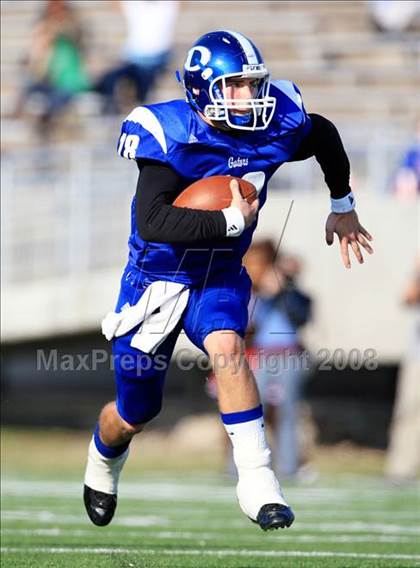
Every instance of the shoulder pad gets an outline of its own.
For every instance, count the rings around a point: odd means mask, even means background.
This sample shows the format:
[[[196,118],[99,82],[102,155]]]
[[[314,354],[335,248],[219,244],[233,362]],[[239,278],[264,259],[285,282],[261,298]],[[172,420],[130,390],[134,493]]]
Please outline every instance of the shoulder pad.
[[[167,142],[164,130],[159,120],[150,108],[141,106],[135,108],[126,118],[123,122],[120,136],[118,144],[118,152],[120,156],[129,159],[146,158],[166,162],[168,151]]]
[[[307,114],[304,106],[301,94],[298,88],[293,82],[285,80],[274,80],[271,84],[270,94],[276,98],[276,108],[274,120],[278,123],[281,134],[288,133],[304,130],[310,128],[310,119]]]
[[[304,110],[304,107],[302,98],[301,93],[297,86],[291,81],[283,80],[275,80],[270,83],[275,88],[273,89],[279,91],[294,103],[300,110]]]
[[[156,160],[168,163],[177,161],[176,156],[181,148],[188,144],[193,112],[188,104],[181,100],[173,100],[162,103],[137,107],[124,120],[118,145],[118,153],[123,157],[130,159],[144,158]],[[170,164],[175,167],[175,163]]]

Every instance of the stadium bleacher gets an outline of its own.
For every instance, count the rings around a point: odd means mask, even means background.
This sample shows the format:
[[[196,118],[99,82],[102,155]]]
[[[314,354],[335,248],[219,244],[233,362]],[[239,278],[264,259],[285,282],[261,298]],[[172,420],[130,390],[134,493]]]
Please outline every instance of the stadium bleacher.
[[[420,88],[419,62],[420,58],[419,24],[414,22],[412,28],[400,35],[378,33],[370,23],[365,2],[242,2],[240,8],[236,2],[183,2],[177,25],[174,62],[179,66],[189,44],[202,33],[210,29],[223,27],[239,30],[253,38],[265,55],[273,76],[288,78],[300,85],[307,108],[337,118],[356,120],[401,122],[406,128],[414,121],[419,109],[416,94]],[[18,2],[5,0],[1,5],[2,33],[2,81],[1,88],[3,128],[3,149],[34,143],[31,130],[24,121],[7,120],[18,91],[22,85],[22,62],[28,50],[31,29],[40,11],[40,2],[34,1]],[[124,21],[111,2],[82,1],[73,3],[81,18],[87,34],[87,62],[89,71],[93,77],[118,60],[124,37]],[[94,137],[101,138],[102,132],[97,130],[97,120],[90,126],[89,113],[96,115],[99,107],[83,96],[76,108],[82,116],[79,121],[63,120],[60,138]],[[154,101],[180,96],[179,87],[174,79],[172,66],[153,95]]]
[[[58,323],[59,315],[51,307],[49,298],[62,295],[68,284],[74,306],[79,306],[83,292],[70,287],[77,281],[77,289],[86,290],[83,285],[104,277],[101,271],[113,270],[107,281],[115,282],[125,257],[129,218],[129,205],[135,182],[136,170],[116,157],[115,149],[121,117],[101,117],[99,102],[91,92],[82,95],[60,119],[48,146],[41,145],[33,127],[33,117],[11,118],[14,102],[24,79],[22,62],[29,49],[30,33],[40,11],[41,2],[5,0],[1,3],[2,97],[2,192],[3,280],[9,307],[15,302],[22,281],[42,284],[42,301],[48,305],[45,327],[38,322],[38,332],[45,335],[60,329],[71,332],[77,325],[90,329],[99,319],[104,307],[97,295],[87,293],[87,297],[94,297],[99,307],[86,312],[87,301],[74,315]],[[420,40],[420,24],[416,22],[402,34],[382,34],[372,27],[365,2],[200,2],[182,2],[176,31],[173,63],[151,98],[157,101],[182,96],[172,71],[182,64],[186,49],[199,35],[212,28],[237,29],[252,37],[261,48],[274,77],[289,78],[300,86],[308,111],[318,112],[331,118],[338,125],[351,159],[353,175],[352,183],[360,195],[384,195],[389,178],[402,150],[410,141],[418,111]],[[87,34],[87,66],[91,75],[95,76],[118,61],[125,34],[123,19],[111,2],[85,0],[72,3],[80,15]],[[301,193],[323,187],[322,175],[315,163],[308,161],[303,164],[286,166],[273,180],[271,187]],[[17,321],[11,307],[6,314],[6,340],[34,334],[28,328],[31,318]],[[42,303],[34,288],[27,295],[29,308]],[[23,231],[20,221],[23,217],[26,221]],[[38,300],[29,301],[32,292]],[[299,246],[313,246],[302,241]],[[322,213],[322,206],[314,205]]]

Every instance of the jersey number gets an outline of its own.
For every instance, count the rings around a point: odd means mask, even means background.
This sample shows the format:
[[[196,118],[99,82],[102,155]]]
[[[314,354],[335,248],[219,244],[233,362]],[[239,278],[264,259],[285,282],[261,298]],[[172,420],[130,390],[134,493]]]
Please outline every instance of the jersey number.
[[[136,159],[136,151],[139,145],[140,139],[138,135],[128,135],[125,133],[123,133],[120,138],[118,149],[118,152],[122,157],[130,159]]]

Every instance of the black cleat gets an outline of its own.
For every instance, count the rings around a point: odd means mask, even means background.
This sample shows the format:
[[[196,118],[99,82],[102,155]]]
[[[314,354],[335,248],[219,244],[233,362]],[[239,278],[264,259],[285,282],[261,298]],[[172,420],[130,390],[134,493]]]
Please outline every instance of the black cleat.
[[[117,495],[109,494],[91,489],[91,488],[84,484],[84,502],[87,513],[91,521],[98,526],[105,526],[109,524],[113,518],[117,503]]]
[[[255,521],[264,531],[277,529],[280,528],[290,527],[294,520],[294,515],[291,509],[287,506],[276,503],[272,504],[267,504],[262,506],[257,516],[257,520]]]

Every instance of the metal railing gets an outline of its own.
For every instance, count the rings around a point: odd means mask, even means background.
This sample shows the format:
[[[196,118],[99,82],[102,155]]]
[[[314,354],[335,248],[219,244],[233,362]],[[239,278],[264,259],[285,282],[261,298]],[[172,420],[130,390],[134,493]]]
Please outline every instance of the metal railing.
[[[116,155],[114,145],[87,146],[75,144],[70,146],[43,147],[23,152],[10,152],[3,158],[2,175],[2,278],[4,284],[42,280],[60,276],[73,277],[93,270],[123,266],[126,257],[130,218],[130,203],[136,186],[137,168]],[[385,192],[403,151],[410,141],[410,133],[402,129],[379,126],[361,128],[343,127],[339,126],[352,163],[353,183],[357,192]],[[322,173],[314,159],[281,167],[271,181],[270,191],[287,191],[291,192],[314,191],[324,186]]]

